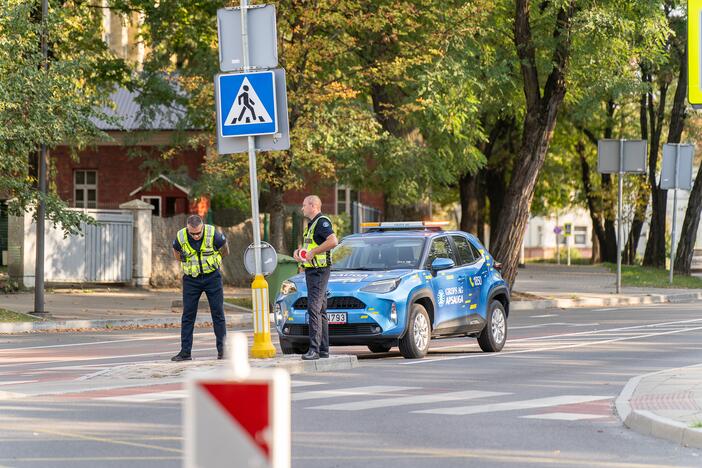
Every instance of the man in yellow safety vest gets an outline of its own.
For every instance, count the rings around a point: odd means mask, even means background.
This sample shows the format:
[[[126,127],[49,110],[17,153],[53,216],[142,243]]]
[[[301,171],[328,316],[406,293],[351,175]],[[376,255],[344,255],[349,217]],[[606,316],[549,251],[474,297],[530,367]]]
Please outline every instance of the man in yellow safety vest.
[[[326,312],[327,296],[327,287],[330,275],[330,269],[332,262],[331,251],[338,243],[331,220],[320,212],[322,204],[320,198],[314,194],[305,198],[302,205],[303,215],[310,221],[304,234],[304,242],[302,248],[294,250],[294,258],[304,266],[307,289],[307,304],[310,344],[308,352],[302,356],[302,360],[314,360],[329,357],[329,342],[328,321]]]
[[[206,294],[210,308],[216,340],[218,359],[224,359],[224,342],[226,334],[226,327],[223,300],[223,286],[220,268],[223,257],[229,254],[229,250],[226,238],[223,234],[216,231],[214,226],[204,224],[199,215],[192,215],[187,218],[187,225],[177,233],[177,237],[173,243],[174,256],[180,263],[183,275],[183,310],[181,332],[181,351],[170,359],[174,361],[180,361],[191,360],[191,353],[194,327],[199,301],[203,292]]]

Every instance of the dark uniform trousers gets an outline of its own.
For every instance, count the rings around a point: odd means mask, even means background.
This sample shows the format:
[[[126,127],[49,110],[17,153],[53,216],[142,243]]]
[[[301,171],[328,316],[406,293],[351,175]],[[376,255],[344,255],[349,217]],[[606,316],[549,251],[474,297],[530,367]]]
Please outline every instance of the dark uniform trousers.
[[[223,301],[223,286],[221,272],[217,271],[195,277],[183,275],[183,310],[181,332],[181,351],[186,354],[191,354],[194,327],[200,298],[203,292],[206,294],[209,303],[218,353],[222,353],[224,349],[224,342],[226,334],[226,328]]]
[[[330,267],[323,268],[305,268],[305,274],[308,297],[308,314],[310,345],[309,351],[319,353],[329,353],[329,341],[328,320],[326,311],[327,303],[327,287],[330,275]]]

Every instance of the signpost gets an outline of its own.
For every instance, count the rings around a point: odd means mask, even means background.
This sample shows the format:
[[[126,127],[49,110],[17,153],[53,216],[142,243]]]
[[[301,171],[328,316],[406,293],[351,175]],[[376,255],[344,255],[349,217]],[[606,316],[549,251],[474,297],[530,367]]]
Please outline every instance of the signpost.
[[[187,392],[183,422],[185,441],[184,465],[188,468],[250,467],[271,468],[289,468],[291,455],[290,376],[284,369],[251,369],[247,358],[247,337],[241,333],[235,333],[228,343],[228,366],[208,371],[189,372],[186,384]]]
[[[623,221],[622,217],[623,207],[623,176],[627,173],[646,173],[647,140],[616,140],[604,139],[598,141],[598,173],[618,173],[618,207],[617,222],[618,226],[617,243],[617,260],[616,293],[621,293],[621,256],[623,236]]]
[[[677,209],[677,189],[690,191],[692,187],[693,173],[694,146],[689,144],[665,144],[663,148],[663,159],[660,185],[660,189],[673,190],[674,197],[672,219],[670,262],[669,279],[671,285],[673,282],[675,253],[676,243]]]
[[[566,237],[567,257],[567,265],[571,267],[571,254],[570,250],[571,246],[570,244],[570,240],[572,236],[572,223],[565,223],[564,226],[564,236]]]
[[[219,154],[248,153],[253,230],[254,272],[252,291],[254,322],[254,343],[251,350],[252,357],[267,358],[275,356],[275,349],[271,341],[268,320],[269,315],[268,286],[262,270],[256,151],[285,150],[290,147],[285,82],[285,72],[281,69],[273,69],[278,65],[275,5],[261,5],[249,6],[247,0],[240,0],[240,7],[218,9],[217,16],[221,72],[239,72],[218,74],[215,78],[215,92],[217,123],[217,141]],[[263,321],[255,318],[264,317]]]

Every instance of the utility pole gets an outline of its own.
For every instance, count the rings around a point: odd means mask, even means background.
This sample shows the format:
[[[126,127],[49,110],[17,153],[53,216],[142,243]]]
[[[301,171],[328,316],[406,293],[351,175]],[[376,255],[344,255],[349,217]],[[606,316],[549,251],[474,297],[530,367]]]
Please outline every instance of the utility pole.
[[[39,176],[39,191],[37,211],[36,234],[35,285],[35,290],[33,315],[46,315],[44,296],[44,268],[45,246],[45,199],[47,191],[47,151],[46,146],[43,142],[40,147]],[[42,24],[41,45],[43,59],[42,64],[42,69],[46,72],[48,69],[48,0],[42,0],[42,15],[41,20]]]

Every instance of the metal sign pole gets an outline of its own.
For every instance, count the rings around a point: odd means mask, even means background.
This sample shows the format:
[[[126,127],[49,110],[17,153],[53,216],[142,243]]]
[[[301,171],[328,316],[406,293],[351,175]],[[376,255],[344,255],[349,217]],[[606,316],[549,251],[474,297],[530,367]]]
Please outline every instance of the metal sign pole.
[[[624,163],[624,140],[620,138],[619,165],[618,190],[618,223],[617,246],[617,264],[616,287],[616,293],[621,294],[621,248],[623,233],[622,217],[623,207],[623,185]]]
[[[248,136],[248,148],[250,184],[252,211],[252,225],[254,245],[255,271],[255,277],[251,287],[252,291],[254,341],[251,351],[251,356],[255,358],[272,358],[277,354],[271,340],[270,331],[269,294],[268,284],[262,273],[260,223],[258,200],[258,192],[255,141],[255,136]],[[240,0],[241,14],[243,57],[244,72],[250,71],[249,49],[247,16],[248,0]]]
[[[674,198],[672,218],[671,246],[670,257],[669,284],[673,284],[674,269],[675,251],[676,227],[677,199],[677,195],[679,164],[679,155],[680,145],[679,142],[676,146],[675,156],[674,185],[673,190],[674,194]]]
[[[250,184],[252,211],[253,236],[255,253],[255,275],[262,275],[261,259],[260,219],[258,201],[257,164],[255,150],[255,136],[248,136],[248,148]],[[248,27],[247,20],[248,0],[241,0],[240,4],[241,8],[242,35],[244,72],[250,71],[249,61]]]

